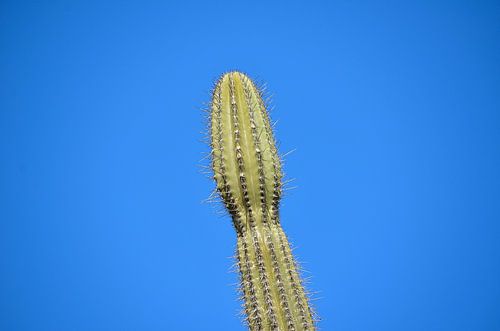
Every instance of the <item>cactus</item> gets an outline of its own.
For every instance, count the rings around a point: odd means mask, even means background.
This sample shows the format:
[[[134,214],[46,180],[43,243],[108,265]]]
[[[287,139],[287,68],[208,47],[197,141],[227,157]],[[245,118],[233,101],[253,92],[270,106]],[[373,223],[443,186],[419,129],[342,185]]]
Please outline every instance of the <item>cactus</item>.
[[[210,131],[212,166],[217,189],[228,212],[230,213],[237,236],[237,258],[247,324],[252,331],[283,330],[297,331],[315,329],[313,314],[286,236],[280,224],[279,205],[282,192],[282,168],[267,111],[263,101],[261,92],[245,74],[238,72],[228,72],[221,77],[213,90],[210,113]]]

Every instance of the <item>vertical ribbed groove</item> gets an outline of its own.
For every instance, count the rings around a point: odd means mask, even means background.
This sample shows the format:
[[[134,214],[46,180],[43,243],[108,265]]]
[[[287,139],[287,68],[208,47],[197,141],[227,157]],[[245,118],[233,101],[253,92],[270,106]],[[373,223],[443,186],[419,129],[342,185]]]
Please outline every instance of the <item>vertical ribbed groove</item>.
[[[271,235],[271,230],[267,221],[268,215],[266,191],[266,173],[265,173],[260,141],[260,137],[257,133],[257,126],[255,122],[255,113],[256,103],[252,98],[252,94],[247,81],[243,75],[240,75],[243,86],[246,102],[248,106],[250,118],[250,126],[254,142],[255,150],[255,156],[257,160],[259,179],[259,195],[261,206],[261,216],[262,214],[266,234],[265,239],[266,247],[270,256],[270,267],[274,276],[274,280],[277,286],[277,290],[275,294],[275,299],[278,303],[281,311],[285,318],[279,321],[281,325],[291,331],[295,330],[293,323],[293,319],[290,312],[289,305],[283,280],[279,266],[279,263]]]
[[[246,149],[242,150],[240,143],[239,116],[240,115],[243,120],[244,114],[239,114],[236,100],[240,96],[236,96],[234,76],[230,74],[229,79],[229,85],[231,105],[235,138],[236,154],[238,166],[240,173],[240,186],[243,193],[243,198],[246,209],[249,226],[252,239],[251,241],[253,252],[255,256],[259,275],[259,279],[264,298],[264,307],[271,329],[276,329],[278,324],[275,310],[273,306],[272,297],[266,270],[264,259],[260,245],[259,238],[257,234],[257,225],[255,221],[254,211],[252,207],[250,195],[248,188],[246,174],[250,173],[249,171],[245,172],[245,161],[243,157],[244,154],[250,154],[249,147],[250,145],[248,139],[244,142]]]
[[[258,302],[256,293],[257,291],[252,274],[252,266],[246,241],[238,237],[238,252],[240,271],[242,281],[243,293],[245,297],[245,309],[247,316],[247,321],[249,325],[254,325],[256,330],[262,330],[263,325],[261,313],[258,306]]]
[[[284,315],[284,323],[288,330],[293,331],[295,330],[293,317],[292,316],[289,305],[287,292],[285,286],[281,270],[280,269],[278,256],[279,254],[276,250],[273,242],[271,229],[267,230],[266,240],[268,245],[272,260],[273,270],[278,291],[278,295],[279,301],[281,305],[281,309]]]
[[[265,119],[263,122],[263,127],[269,148],[269,152],[271,159],[271,163],[273,171],[272,198],[271,210],[273,221],[279,222],[279,201],[281,197],[281,181],[282,179],[281,162],[277,151],[276,144],[273,137],[272,130],[268,115],[261,95],[259,91],[259,96],[257,99],[257,103],[261,116]]]
[[[287,267],[290,283],[293,291],[295,302],[299,312],[299,316],[304,330],[310,330],[313,325],[313,321],[312,316],[303,287],[302,283],[299,276],[291,251],[290,246],[285,234],[281,228],[277,228],[277,234],[280,242],[281,250],[285,263]]]
[[[242,231],[243,225],[241,218],[241,214],[238,210],[238,205],[237,205],[229,184],[228,184],[226,172],[226,167],[224,163],[224,149],[222,115],[222,106],[221,81],[216,87],[213,94],[214,114],[215,121],[212,122],[212,132],[214,132],[214,136],[212,149],[213,167],[214,169],[218,169],[213,177],[217,180],[219,176],[222,184],[219,188],[220,193],[227,209],[232,216],[234,225],[237,231]]]
[[[255,149],[255,157],[257,161],[258,173],[259,188],[258,192],[259,196],[262,219],[265,224],[267,221],[267,215],[266,192],[266,184],[264,166],[262,158],[262,153],[261,148],[260,139],[257,133],[257,126],[255,122],[255,103],[253,102],[251,92],[248,86],[248,82],[245,80],[243,75],[239,74],[242,84],[245,97],[246,104],[248,109],[250,122],[250,129],[252,136]]]

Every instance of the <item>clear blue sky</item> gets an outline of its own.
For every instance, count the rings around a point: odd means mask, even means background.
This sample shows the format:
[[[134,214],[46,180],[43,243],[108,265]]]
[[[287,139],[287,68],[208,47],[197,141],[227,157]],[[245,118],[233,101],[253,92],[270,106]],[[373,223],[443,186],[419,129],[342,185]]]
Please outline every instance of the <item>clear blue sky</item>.
[[[221,1],[135,1],[1,1],[0,14],[0,329],[49,331],[128,330],[245,330],[237,314],[240,308],[236,292],[237,274],[232,271],[235,235],[228,217],[220,217],[213,206],[201,203],[214,187],[197,166],[208,147],[201,141],[205,127],[202,110],[215,79],[226,70],[239,69],[270,87],[281,152],[297,149],[287,157],[286,170],[297,186],[282,201],[282,222],[310,279],[322,331],[457,331],[500,330],[500,3],[496,1]]]

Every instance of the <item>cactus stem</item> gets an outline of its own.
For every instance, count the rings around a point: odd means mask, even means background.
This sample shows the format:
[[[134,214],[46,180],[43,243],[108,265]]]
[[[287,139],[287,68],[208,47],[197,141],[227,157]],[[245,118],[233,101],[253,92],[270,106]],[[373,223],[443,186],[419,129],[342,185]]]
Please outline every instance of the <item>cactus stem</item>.
[[[262,93],[247,76],[239,72],[230,72],[223,75],[216,84],[212,94],[210,127],[212,152],[211,152],[213,173],[221,199],[232,218],[237,235],[237,257],[246,319],[251,331],[285,330],[298,331],[315,329],[312,311],[289,244],[280,224],[279,207],[284,185],[281,161],[273,135],[271,123],[262,97]]]

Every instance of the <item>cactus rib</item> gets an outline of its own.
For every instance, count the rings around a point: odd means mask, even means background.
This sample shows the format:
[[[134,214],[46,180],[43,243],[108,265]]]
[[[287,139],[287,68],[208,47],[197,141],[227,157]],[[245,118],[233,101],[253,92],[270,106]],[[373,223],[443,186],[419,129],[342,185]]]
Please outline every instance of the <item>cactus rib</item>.
[[[226,208],[231,215],[237,235],[237,256],[247,323],[251,331],[284,330],[297,331],[315,329],[312,312],[287,238],[280,224],[279,207],[282,190],[282,178],[281,161],[279,157],[267,111],[262,98],[262,94],[248,76],[239,72],[228,72],[221,77],[214,88],[212,97],[210,126],[212,166],[218,191]]]

